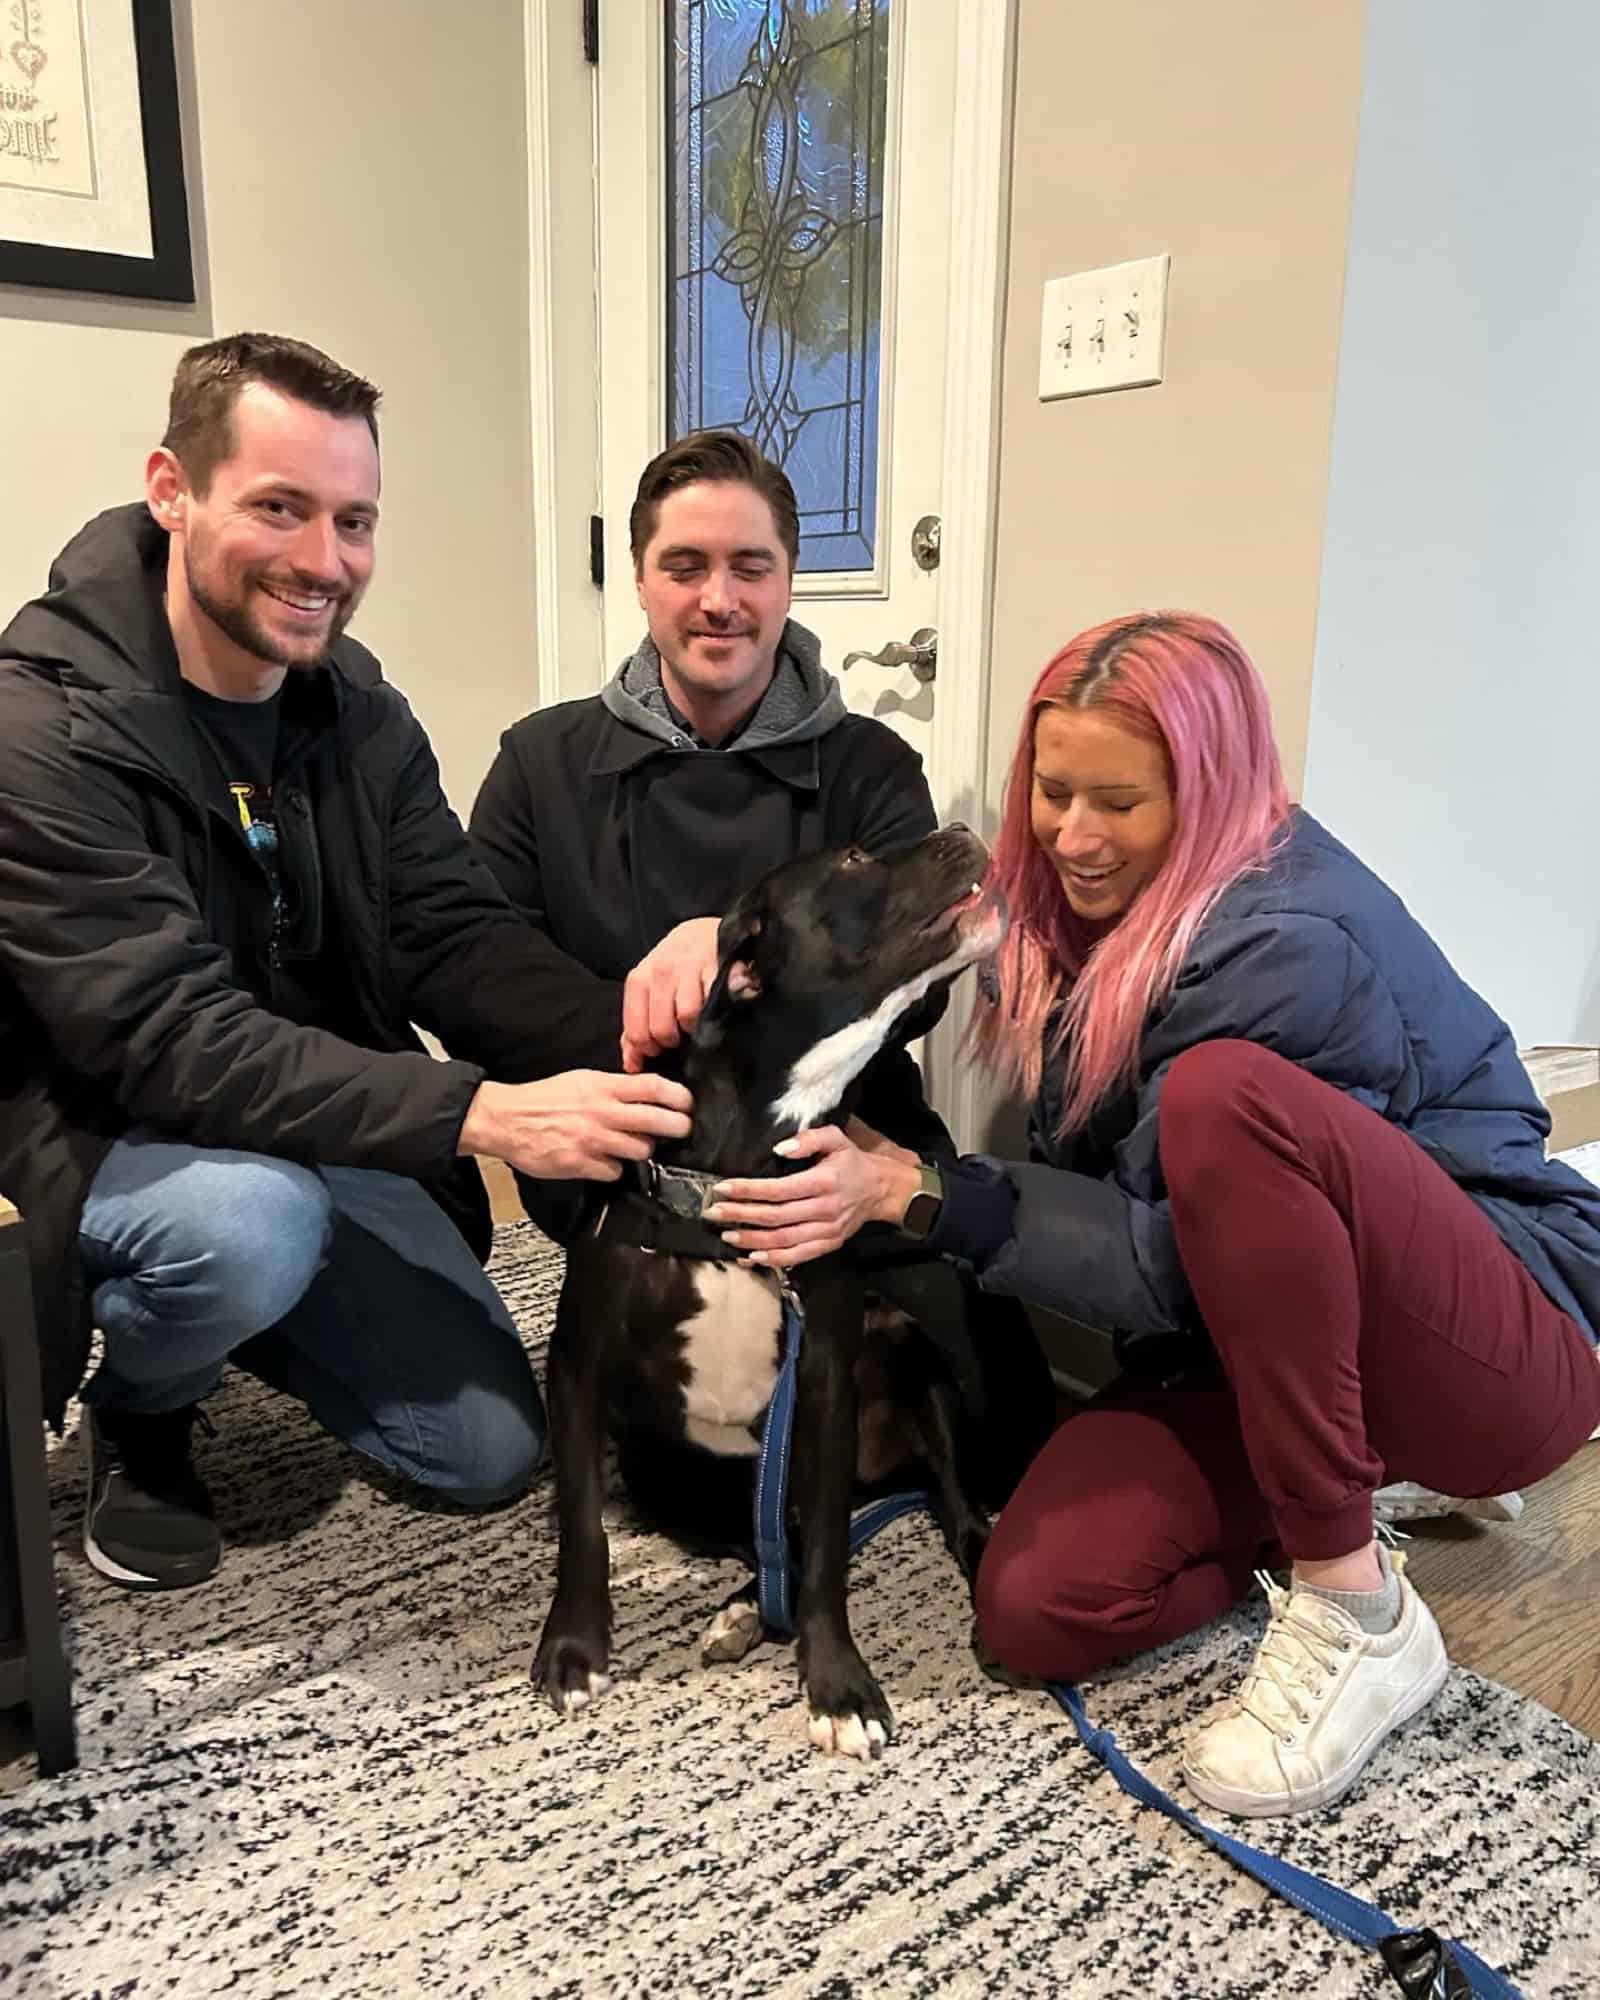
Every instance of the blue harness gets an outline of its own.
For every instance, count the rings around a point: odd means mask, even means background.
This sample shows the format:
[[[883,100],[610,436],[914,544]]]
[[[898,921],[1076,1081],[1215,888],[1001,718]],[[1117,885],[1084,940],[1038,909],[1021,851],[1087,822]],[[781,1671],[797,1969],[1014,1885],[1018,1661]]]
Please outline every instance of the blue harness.
[[[1209,1826],[1164,1791],[1126,1756],[1110,1731],[1092,1724],[1075,1683],[1045,1684],[1071,1720],[1084,1747],[1108,1769],[1121,1788],[1139,1802],[1156,1809],[1211,1846],[1260,1883],[1353,1944],[1378,1952],[1409,2000],[1523,2000],[1518,1988],[1460,1943],[1441,1940],[1430,1928],[1403,1930],[1386,1912],[1334,1884]],[[756,1479],[754,1516],[758,1603],[764,1627],[777,1636],[793,1635],[794,1571],[788,1548],[787,1501],[798,1358],[804,1322],[797,1297],[781,1272],[783,1357],[775,1391],[765,1419]],[[849,1546],[852,1555],[887,1523],[910,1511],[930,1508],[925,1494],[911,1492],[884,1497],[859,1510],[851,1522]]]

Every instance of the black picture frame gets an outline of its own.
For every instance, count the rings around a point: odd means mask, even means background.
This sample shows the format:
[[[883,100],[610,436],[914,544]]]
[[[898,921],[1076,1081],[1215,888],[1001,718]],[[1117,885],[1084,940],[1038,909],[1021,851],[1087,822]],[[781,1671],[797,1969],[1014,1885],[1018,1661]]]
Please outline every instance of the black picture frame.
[[[195,291],[170,0],[128,0],[131,7],[152,248],[149,258],[0,238],[0,283],[180,303],[194,302]]]

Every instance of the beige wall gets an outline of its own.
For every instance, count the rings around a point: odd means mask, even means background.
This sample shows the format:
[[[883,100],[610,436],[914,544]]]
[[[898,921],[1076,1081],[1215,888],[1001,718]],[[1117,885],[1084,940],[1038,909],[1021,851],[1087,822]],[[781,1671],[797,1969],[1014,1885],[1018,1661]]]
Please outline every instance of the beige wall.
[[[173,364],[190,342],[247,326],[296,333],[377,380],[385,393],[383,521],[377,582],[354,630],[380,654],[435,738],[453,800],[464,813],[505,722],[535,705],[528,428],[526,162],[522,0],[479,0],[451,11],[447,33],[434,0],[277,0],[269,7],[208,0],[178,16],[179,58],[195,128],[188,136],[190,186],[209,256],[209,300],[185,312],[0,288],[0,377],[7,385],[8,489],[0,547],[0,618],[42,587],[50,556],[89,514],[138,494],[144,455],[160,433]]]
[[[1005,365],[990,746],[991,798],[997,798],[1025,692],[1047,656],[1075,632],[1123,611],[1159,606],[1205,610],[1235,628],[1267,678],[1291,786],[1303,767],[1361,73],[1365,0],[1286,6],[1279,0],[1127,0],[1101,8],[1021,0]],[[1048,278],[1165,251],[1172,253],[1163,385],[1042,405],[1037,398],[1041,291]]]
[[[1320,579],[1342,297],[1360,97],[1365,0],[1286,6],[1279,0],[1122,0],[1114,7],[1020,0],[989,743],[990,807],[997,806],[1025,694],[1048,655],[1079,630],[1125,611],[1158,606],[1204,609],[1237,630],[1266,677],[1291,787],[1303,771]],[[1041,291],[1048,278],[1165,251],[1172,257],[1163,384],[1043,405],[1037,398]],[[1050,1360],[1079,1383],[1098,1384],[1114,1371],[1106,1337],[1038,1315]],[[984,1143],[1014,1157],[1022,1145],[1020,1108],[996,1101],[986,1107]]]

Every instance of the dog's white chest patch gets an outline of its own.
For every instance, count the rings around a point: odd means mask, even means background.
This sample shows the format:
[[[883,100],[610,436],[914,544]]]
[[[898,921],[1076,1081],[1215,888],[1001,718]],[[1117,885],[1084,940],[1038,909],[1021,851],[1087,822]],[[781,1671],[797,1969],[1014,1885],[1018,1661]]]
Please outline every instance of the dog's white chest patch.
[[[771,1401],[779,1368],[780,1300],[772,1278],[737,1265],[706,1262],[696,1265],[693,1278],[701,1309],[681,1327],[690,1375],[685,1389],[687,1434],[692,1442],[723,1455],[756,1456],[760,1446],[749,1430]]]
[[[948,958],[888,994],[871,1013],[824,1038],[793,1064],[782,1092],[771,1108],[775,1119],[791,1121],[803,1131],[838,1105],[847,1087],[884,1044],[903,1013],[920,1000],[934,983],[965,967],[974,953],[960,948]]]

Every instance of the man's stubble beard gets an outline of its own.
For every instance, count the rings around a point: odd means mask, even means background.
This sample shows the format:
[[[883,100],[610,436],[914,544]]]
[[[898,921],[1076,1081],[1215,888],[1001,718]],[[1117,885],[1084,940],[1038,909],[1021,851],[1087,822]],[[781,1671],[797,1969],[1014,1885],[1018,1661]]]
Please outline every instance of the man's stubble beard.
[[[253,618],[247,604],[229,604],[213,594],[199,572],[192,543],[184,548],[185,575],[191,600],[228,639],[255,658],[267,664],[292,670],[312,671],[326,663],[333,644],[342,635],[359,604],[360,592],[346,593],[336,606],[326,639],[319,641],[314,656],[285,646]],[[254,588],[254,576],[245,577],[243,588]]]

